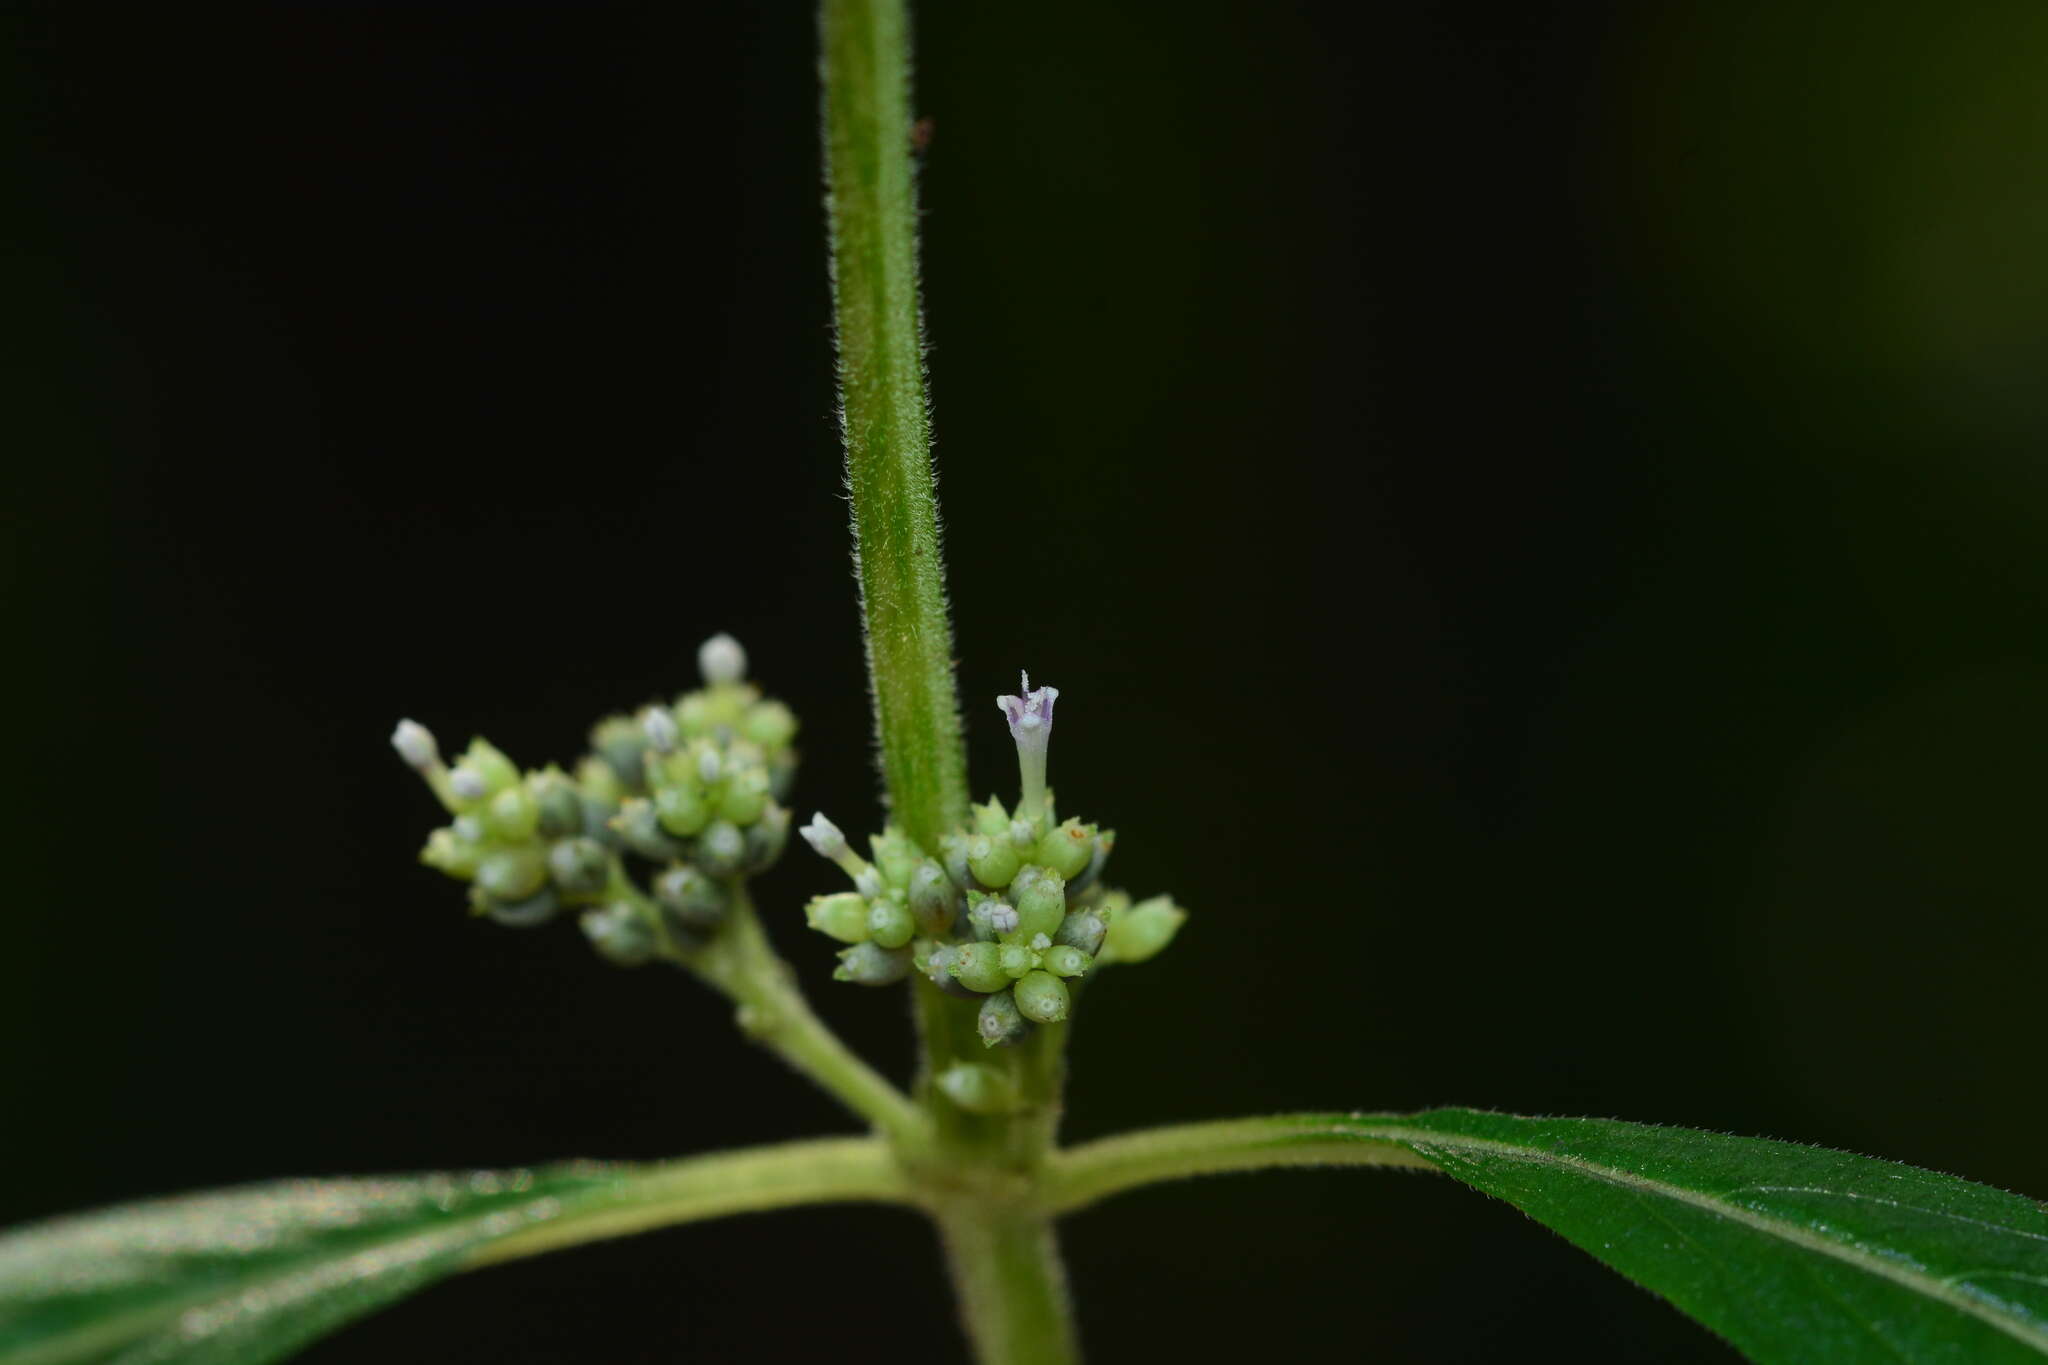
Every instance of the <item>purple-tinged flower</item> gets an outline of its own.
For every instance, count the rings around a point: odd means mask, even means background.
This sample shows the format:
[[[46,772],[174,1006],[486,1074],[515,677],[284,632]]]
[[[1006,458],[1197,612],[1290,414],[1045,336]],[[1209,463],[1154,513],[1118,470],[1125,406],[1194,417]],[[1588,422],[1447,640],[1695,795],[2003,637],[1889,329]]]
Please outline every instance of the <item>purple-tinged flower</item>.
[[[1053,687],[1030,688],[1028,673],[1020,673],[1022,696],[999,696],[996,701],[1006,718],[1019,758],[1022,792],[1017,809],[1019,816],[1035,820],[1043,810],[1048,747],[1058,689]]]

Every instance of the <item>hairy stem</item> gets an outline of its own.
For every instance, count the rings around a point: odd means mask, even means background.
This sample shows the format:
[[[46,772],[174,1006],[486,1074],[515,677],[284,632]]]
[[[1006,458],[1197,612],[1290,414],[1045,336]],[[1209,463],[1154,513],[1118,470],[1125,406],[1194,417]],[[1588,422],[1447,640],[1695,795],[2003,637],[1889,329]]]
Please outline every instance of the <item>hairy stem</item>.
[[[844,1202],[913,1203],[914,1194],[889,1145],[874,1137],[807,1141],[700,1156],[661,1164],[622,1169],[615,1188],[525,1232],[498,1239],[481,1247],[468,1264],[477,1267],[657,1228],[729,1215],[813,1203]]]
[[[884,780],[895,819],[922,847],[935,852],[940,834],[965,820],[968,798],[931,458],[917,271],[915,186],[911,140],[908,21],[903,0],[824,0],[822,11],[825,147],[842,423],[868,659]]]
[[[790,970],[769,944],[744,885],[737,887],[728,921],[704,953],[683,958],[684,963],[736,1002],[741,1029],[881,1130],[899,1147],[914,1148],[923,1143],[930,1125],[925,1113],[851,1050],[812,1012]]]
[[[1382,1166],[1437,1170],[1436,1166],[1405,1146],[1398,1116],[1284,1115],[1260,1118],[1217,1121],[1153,1129],[1096,1141],[1055,1153],[1047,1167],[1044,1191],[1047,1208],[1055,1214],[1071,1212],[1117,1193],[1146,1184],[1192,1176],[1299,1166]]]
[[[1051,1219],[1028,1209],[979,1206],[953,1213],[939,1212],[937,1216],[966,1329],[982,1365],[1066,1365],[1079,1359],[1065,1279]]]

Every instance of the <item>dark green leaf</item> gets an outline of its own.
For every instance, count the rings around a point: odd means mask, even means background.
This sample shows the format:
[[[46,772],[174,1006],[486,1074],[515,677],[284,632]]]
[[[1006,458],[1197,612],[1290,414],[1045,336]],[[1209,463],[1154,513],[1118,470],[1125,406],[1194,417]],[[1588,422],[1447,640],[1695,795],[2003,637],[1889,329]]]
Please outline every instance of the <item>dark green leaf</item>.
[[[1527,1118],[1444,1109],[1405,1118],[1326,1119],[1370,1140],[1392,1140],[1477,1188],[1508,1201],[1637,1282],[1664,1296],[1760,1362],[1847,1365],[1852,1362],[2034,1362],[2048,1356],[2048,1206],[1983,1185],[1891,1162],[1788,1143],[1602,1120]]]
[[[549,1222],[566,1211],[607,1197],[618,1183],[603,1166],[581,1165],[537,1171],[283,1182],[124,1206],[21,1228],[0,1237],[0,1362],[10,1365],[104,1362],[114,1365],[250,1365],[279,1359],[329,1331],[457,1270],[486,1244]]]

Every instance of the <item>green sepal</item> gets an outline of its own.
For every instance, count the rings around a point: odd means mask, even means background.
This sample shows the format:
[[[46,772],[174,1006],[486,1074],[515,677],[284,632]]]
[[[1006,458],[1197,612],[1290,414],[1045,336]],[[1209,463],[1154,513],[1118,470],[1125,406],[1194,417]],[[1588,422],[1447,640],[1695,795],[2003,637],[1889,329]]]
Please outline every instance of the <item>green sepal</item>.
[[[1011,884],[1012,901],[1018,912],[1019,922],[1016,930],[1002,936],[1006,942],[1028,944],[1043,934],[1049,942],[1066,917],[1065,883],[1061,875],[1036,866],[1023,868]]]
[[[989,1048],[1019,1040],[1028,1030],[1028,1024],[1017,1007],[1012,990],[1004,990],[985,997],[977,1017],[977,1032],[984,1046]]]
[[[658,945],[654,932],[643,913],[630,902],[619,901],[584,913],[580,918],[579,927],[599,954],[617,965],[638,966],[653,958]]]
[[[520,842],[532,837],[537,829],[539,814],[538,804],[524,783],[516,783],[494,794],[483,809],[482,820],[487,833],[495,839],[507,842]]]
[[[576,787],[559,768],[551,766],[528,777],[527,785],[536,802],[538,833],[547,838],[556,839],[583,833],[583,803]]]
[[[431,832],[419,855],[420,862],[459,880],[469,881],[475,877],[484,852],[482,846],[461,838],[451,827],[440,827]]]
[[[1006,887],[1023,865],[1017,852],[1005,836],[976,835],[969,840],[967,851],[969,867],[975,879],[984,886],[994,888]]]
[[[771,801],[768,772],[761,764],[748,762],[730,774],[721,789],[717,802],[719,814],[736,825],[747,826],[758,820]]]
[[[907,907],[921,932],[936,936],[950,934],[956,916],[959,893],[949,880],[945,871],[935,859],[925,858],[916,865],[910,876],[907,894]]]
[[[888,949],[870,941],[852,945],[837,954],[840,965],[834,972],[834,979],[872,987],[886,986],[904,980],[912,966],[912,952],[906,947]]]
[[[1042,964],[1045,969],[1058,977],[1071,979],[1083,976],[1093,967],[1094,961],[1090,954],[1077,947],[1061,944],[1046,950],[1042,955]]]
[[[869,841],[874,864],[886,885],[897,890],[907,890],[912,875],[922,855],[916,845],[894,826],[889,826],[880,834],[871,836]]]
[[[475,773],[483,782],[487,795],[494,795],[517,783],[520,778],[519,771],[509,758],[482,737],[477,737],[472,740],[457,766]]]
[[[911,941],[917,930],[916,922],[905,905],[891,896],[875,899],[869,906],[867,921],[869,938],[883,948],[892,949],[903,947]]]
[[[1053,937],[1056,944],[1074,948],[1091,957],[1101,949],[1106,935],[1106,926],[1098,913],[1090,908],[1071,911],[1062,922]]]
[[[521,901],[537,892],[546,882],[548,874],[547,861],[537,848],[529,846],[496,849],[484,855],[478,866],[475,880],[479,889],[495,901],[508,902]]]
[[[727,878],[737,875],[745,868],[747,853],[745,835],[730,821],[719,819],[708,825],[696,841],[694,851],[696,860],[712,877]]]
[[[603,890],[610,880],[612,854],[599,843],[586,837],[560,839],[549,847],[547,854],[549,875],[558,889],[573,895],[588,895]]]
[[[1045,833],[1037,844],[1032,860],[1051,869],[1065,879],[1076,877],[1090,866],[1096,851],[1096,831],[1094,827],[1082,825],[1078,820],[1068,819]]]
[[[652,794],[653,809],[663,831],[677,838],[693,837],[702,831],[713,816],[713,804],[708,794],[694,779],[661,786]]]

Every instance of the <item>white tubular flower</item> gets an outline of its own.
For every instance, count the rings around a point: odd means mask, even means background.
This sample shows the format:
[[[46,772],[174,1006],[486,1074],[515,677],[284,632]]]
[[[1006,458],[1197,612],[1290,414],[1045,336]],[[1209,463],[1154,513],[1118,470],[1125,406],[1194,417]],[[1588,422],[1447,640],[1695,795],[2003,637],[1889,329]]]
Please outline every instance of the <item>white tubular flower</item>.
[[[705,682],[713,686],[738,683],[744,680],[747,670],[747,656],[742,646],[729,634],[721,632],[704,641],[699,647],[697,658],[700,672]]]
[[[1005,716],[1018,753],[1022,791],[1017,810],[1020,817],[1035,818],[1043,810],[1048,747],[1058,689],[1049,686],[1032,690],[1027,673],[1020,673],[1022,696],[998,696],[997,703]]]

